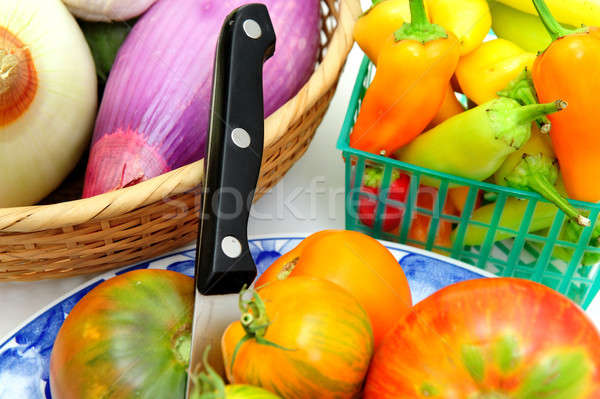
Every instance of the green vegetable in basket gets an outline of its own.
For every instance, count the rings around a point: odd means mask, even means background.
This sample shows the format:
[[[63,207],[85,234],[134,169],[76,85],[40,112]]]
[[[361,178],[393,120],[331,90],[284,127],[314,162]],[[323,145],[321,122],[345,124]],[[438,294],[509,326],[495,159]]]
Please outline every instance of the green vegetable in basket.
[[[551,38],[540,19],[536,15],[519,10],[495,0],[487,0],[492,14],[492,28],[495,34],[500,38],[509,40],[525,50],[533,53],[544,50],[551,42]]]
[[[135,19],[130,21],[112,22],[113,23],[79,21],[80,26],[84,34],[92,53],[96,67],[96,71],[101,83],[105,83],[116,57],[117,53],[136,21]]]
[[[511,197],[506,200],[505,205],[498,223],[498,227],[512,230],[514,233],[503,231],[497,231],[493,239],[494,242],[503,240],[509,238],[515,237],[525,216],[529,201],[520,199],[515,197]],[[539,231],[551,226],[558,210],[554,204],[546,202],[538,202],[532,216],[528,232]],[[490,228],[472,224],[468,224],[462,244],[471,246],[484,244],[483,243]],[[469,221],[482,223],[490,225],[496,206],[496,202],[492,202],[481,207],[475,210],[471,216]],[[452,233],[451,237],[453,244],[457,238],[458,227]]]
[[[497,93],[498,96],[511,98],[517,101],[522,105],[536,104],[539,103],[533,82],[531,72],[526,66],[523,71],[511,81],[508,84],[505,88]],[[547,116],[543,114],[540,118],[536,119],[537,124],[541,130],[541,132],[547,134],[551,128],[551,123]]]
[[[588,226],[591,222],[569,203],[565,195],[561,194],[554,186],[558,178],[559,172],[558,163],[548,136],[542,132],[546,133],[550,127],[550,121],[545,117],[537,120],[541,130],[534,124],[531,137],[522,148],[509,155],[498,171],[494,174],[494,179],[497,184],[519,189],[535,191],[557,206],[570,218],[582,226]],[[534,104],[538,103],[538,101],[530,74],[526,69],[516,78],[505,89],[497,94],[514,99],[522,105]]]
[[[576,243],[577,242],[582,231],[582,227],[574,223],[570,222],[561,232],[559,236],[559,240]],[[552,256],[563,261],[568,263],[572,260],[574,253],[574,249],[561,246],[555,246],[552,253]],[[600,262],[600,253],[588,251],[584,253],[580,263],[584,266],[590,266]],[[593,247],[600,247],[600,243],[597,239],[599,235],[598,225],[592,235],[589,245]],[[531,244],[540,251],[543,249],[543,243],[533,242]],[[546,228],[538,233],[542,236],[547,236],[550,228]]]
[[[528,142],[518,151],[510,155],[494,177],[497,184],[524,190],[531,190],[537,192],[555,205],[565,213],[571,219],[582,226],[590,226],[590,220],[584,216],[575,208],[569,203],[565,196],[561,195],[555,186],[559,173],[557,163],[555,158],[547,153],[544,147],[545,143],[541,137],[541,134],[536,132]]]
[[[493,239],[494,242],[499,241],[516,236],[525,217],[529,201],[510,196],[506,201],[497,227],[509,229],[514,232],[497,231]],[[546,236],[556,216],[558,210],[554,204],[540,201],[536,204],[527,233],[541,231],[541,236]],[[463,245],[482,245],[490,228],[469,223],[463,241]],[[478,222],[490,225],[492,218],[497,203],[493,202],[476,209],[470,217],[470,221]],[[582,226],[573,221],[569,220],[559,235],[559,239],[574,243],[578,241],[583,230]],[[600,261],[600,254],[593,252],[586,252],[583,258],[582,265],[594,264]],[[573,253],[571,249],[557,247],[553,255],[560,259],[570,259]],[[595,247],[600,245],[600,224],[598,224],[591,236],[590,245]],[[563,181],[559,176],[555,185],[557,192],[562,195],[566,192]],[[453,244],[457,237],[458,227],[452,233],[451,237]]]
[[[395,153],[400,161],[462,177],[482,181],[492,176],[500,167],[509,155],[521,148],[530,139],[532,122],[543,115],[559,111],[566,107],[566,102],[559,100],[551,103],[541,104],[521,105],[514,99],[501,97],[490,101],[453,117],[419,136],[410,143]],[[422,184],[435,185],[430,178],[422,177]]]

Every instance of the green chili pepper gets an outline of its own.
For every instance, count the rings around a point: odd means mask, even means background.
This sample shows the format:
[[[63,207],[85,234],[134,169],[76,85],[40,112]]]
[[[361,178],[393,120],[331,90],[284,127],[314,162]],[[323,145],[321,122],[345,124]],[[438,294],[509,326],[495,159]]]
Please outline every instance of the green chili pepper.
[[[511,187],[524,190],[531,190],[536,191],[560,209],[570,218],[582,226],[590,226],[590,220],[584,216],[568,202],[568,200],[560,194],[554,186],[558,177],[558,168],[556,164],[556,160],[552,160],[541,153],[535,155],[524,153],[522,159],[512,171],[504,178],[505,184]]]
[[[591,222],[569,203],[565,195],[561,195],[554,186],[559,175],[558,162],[547,136],[541,133],[550,126],[550,122],[544,116],[545,120],[538,119],[538,124],[542,125],[541,129],[534,128],[530,139],[522,148],[509,155],[494,176],[496,184],[524,190],[528,190],[537,192],[558,207],[570,218],[583,226],[588,226]],[[526,69],[502,91],[497,94],[514,99],[523,105],[538,103],[530,73]]]
[[[541,154],[552,162],[556,159],[549,136],[540,132],[538,128],[534,126],[532,132],[530,139],[520,149],[509,155],[501,166],[496,172],[493,177],[493,181],[499,185],[506,185],[506,179],[519,165],[522,161],[524,156],[528,154]]]
[[[577,243],[583,227],[569,220],[568,223],[559,235],[559,240],[575,243]],[[573,257],[574,249],[561,246],[556,246],[553,250],[552,256],[565,262],[569,263]],[[600,262],[600,253],[595,252],[585,251],[580,262],[584,266],[590,266]],[[600,243],[598,239],[600,236],[600,227],[597,225],[594,230],[588,246],[595,247],[600,247]],[[544,244],[536,242],[530,242],[534,247],[540,251],[542,250]],[[546,228],[537,233],[543,236],[547,236],[550,228]]]
[[[495,173],[510,154],[522,147],[530,138],[532,121],[541,116],[564,109],[567,105],[563,100],[545,104],[535,104],[522,106],[514,99],[501,97],[490,101],[453,117],[419,136],[396,153],[397,158],[401,161],[446,173],[481,181],[487,179]],[[421,183],[428,185],[436,185],[434,179],[423,177]]]
[[[494,238],[494,242],[514,237],[517,235],[528,206],[529,201],[511,197],[506,200],[505,205],[498,224],[498,227],[509,229],[515,232],[497,231]],[[551,226],[558,210],[554,204],[545,202],[538,202],[532,216],[528,232],[538,231],[547,228]],[[472,224],[468,224],[463,242],[464,245],[481,245],[485,240],[489,228]],[[471,216],[470,221],[490,224],[496,206],[495,202],[483,206],[475,210]],[[451,236],[454,243],[458,229],[456,227]]]
[[[498,231],[494,238],[494,242],[499,241],[516,236],[524,219],[529,201],[511,197],[506,200],[498,225],[500,227],[512,230],[514,232]],[[542,236],[546,236],[556,216],[558,209],[554,204],[541,201],[537,203],[532,216],[528,232],[538,232]],[[487,227],[469,224],[463,241],[465,245],[482,245],[488,231]],[[490,224],[497,203],[489,203],[475,210],[471,216],[470,221]],[[569,220],[561,232],[559,239],[575,243],[577,242],[583,230],[582,226],[573,221]],[[600,246],[600,222],[595,227],[590,240],[590,246]],[[600,260],[600,254],[593,252],[585,252],[584,257],[585,264],[593,264]],[[561,259],[572,257],[573,250],[560,247],[556,248],[560,248],[555,256]],[[565,195],[566,191],[562,179],[559,175],[555,185],[556,189],[560,195]],[[457,233],[456,227],[451,236],[453,243]]]

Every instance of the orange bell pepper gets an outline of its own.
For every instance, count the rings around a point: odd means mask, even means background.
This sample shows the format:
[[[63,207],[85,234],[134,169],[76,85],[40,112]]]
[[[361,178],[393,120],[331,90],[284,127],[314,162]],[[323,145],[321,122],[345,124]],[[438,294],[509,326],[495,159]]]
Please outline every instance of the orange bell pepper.
[[[353,148],[381,155],[389,155],[413,139],[426,128],[440,108],[447,92],[447,88],[458,63],[460,48],[459,43],[454,35],[445,31],[441,26],[432,24],[427,20],[423,0],[410,0],[412,22],[404,24],[384,45],[378,58],[376,75],[366,94],[350,139],[350,144]]]
[[[453,207],[457,210],[458,214],[462,214],[465,208],[466,203],[470,188],[469,186],[461,186],[457,187],[451,188],[448,191],[448,196],[447,201],[450,201]],[[483,195],[482,191],[479,191],[477,194],[474,207],[474,210],[477,209],[481,206]]]
[[[491,14],[486,0],[424,0],[425,7],[429,20],[433,23],[441,26],[456,36],[460,44],[460,56],[470,53],[480,45],[490,30],[492,22]],[[373,4],[357,21],[354,27],[353,35],[356,42],[375,65],[376,65],[382,45],[403,23],[411,21],[409,0],[373,0]]]
[[[595,202],[600,200],[600,135],[598,131],[598,96],[600,92],[600,81],[597,77],[600,69],[600,27],[591,27],[574,30],[565,29],[555,20],[543,0],[533,0],[536,8],[553,40],[549,47],[537,57],[532,70],[532,75],[535,87],[541,102],[551,98],[561,98],[568,102],[569,106],[565,111],[549,116],[552,125],[550,133],[554,150],[557,156],[567,192],[572,199]]]
[[[457,98],[452,85],[449,85],[443,102],[438,112],[429,124],[426,129],[426,131],[440,124],[451,117],[456,115],[465,111],[464,107]]]
[[[390,36],[406,22],[410,22],[410,13],[408,0],[375,0],[372,7],[365,12],[357,21],[354,27],[353,36],[359,46],[374,64],[377,64],[377,60],[379,56],[382,46]]]

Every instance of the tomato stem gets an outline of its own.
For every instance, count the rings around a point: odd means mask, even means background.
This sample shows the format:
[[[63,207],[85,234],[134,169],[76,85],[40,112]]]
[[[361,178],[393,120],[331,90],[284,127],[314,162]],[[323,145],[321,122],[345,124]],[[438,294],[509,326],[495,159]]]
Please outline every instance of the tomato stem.
[[[206,348],[203,354],[203,363],[205,371],[202,373],[196,374],[192,374],[191,377],[193,383],[193,387],[191,391],[190,399],[225,399],[226,395],[225,384],[223,380],[210,365],[207,358],[211,348],[209,344]]]
[[[510,396],[507,395],[503,393],[495,392],[484,392],[486,393],[482,393],[475,397],[475,399],[510,399]]]
[[[191,343],[191,337],[189,334],[185,334],[178,337],[175,342],[174,350],[176,357],[181,363],[186,365],[190,363]]]
[[[235,347],[230,364],[230,373],[233,374],[233,367],[239,350],[246,341],[253,339],[258,343],[262,345],[269,346],[284,350],[292,350],[265,339],[264,336],[270,323],[266,310],[266,306],[264,302],[260,297],[256,291],[244,287],[240,293],[239,300],[239,304],[242,311],[240,322],[246,333],[240,340]],[[252,298],[249,300],[245,300],[244,297],[248,292],[252,292]]]

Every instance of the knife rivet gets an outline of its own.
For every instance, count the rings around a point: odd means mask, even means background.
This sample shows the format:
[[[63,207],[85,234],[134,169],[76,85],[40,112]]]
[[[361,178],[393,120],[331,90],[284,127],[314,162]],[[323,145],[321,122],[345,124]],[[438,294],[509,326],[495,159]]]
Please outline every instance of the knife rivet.
[[[239,240],[232,236],[228,236],[222,239],[221,246],[222,250],[225,255],[231,258],[236,258],[240,256],[242,251],[241,244]]]
[[[257,39],[261,37],[262,33],[261,27],[260,26],[255,20],[251,19],[247,19],[243,24],[243,28],[247,36],[253,39]]]
[[[235,145],[241,148],[248,148],[251,143],[251,139],[249,134],[245,129],[239,128],[234,128],[231,133],[231,137]]]

